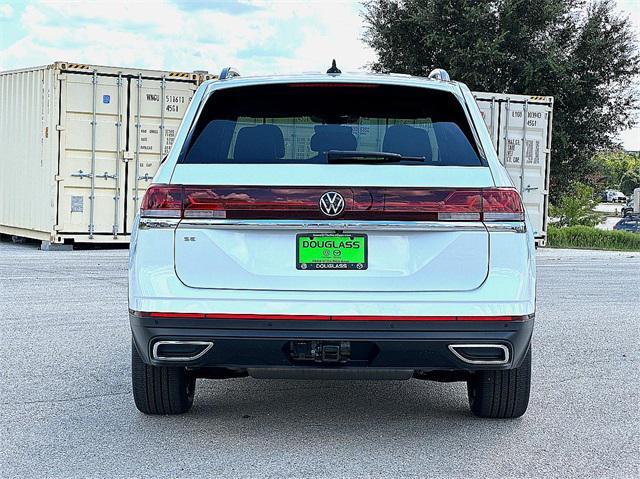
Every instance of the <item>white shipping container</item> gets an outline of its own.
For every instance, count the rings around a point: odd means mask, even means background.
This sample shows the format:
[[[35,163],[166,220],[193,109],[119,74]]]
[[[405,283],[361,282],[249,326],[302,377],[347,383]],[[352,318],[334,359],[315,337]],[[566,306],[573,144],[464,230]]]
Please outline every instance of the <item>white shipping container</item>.
[[[533,226],[537,244],[545,245],[547,233],[551,135],[552,129],[553,97],[473,92],[488,129],[500,161],[507,169],[516,187],[520,191],[524,204]]]
[[[161,160],[171,147],[178,127],[195,90],[201,82],[214,76],[203,73],[157,71],[56,62],[52,65],[0,73],[0,233],[42,240],[44,245],[77,242],[127,242],[139,202],[155,174]]]

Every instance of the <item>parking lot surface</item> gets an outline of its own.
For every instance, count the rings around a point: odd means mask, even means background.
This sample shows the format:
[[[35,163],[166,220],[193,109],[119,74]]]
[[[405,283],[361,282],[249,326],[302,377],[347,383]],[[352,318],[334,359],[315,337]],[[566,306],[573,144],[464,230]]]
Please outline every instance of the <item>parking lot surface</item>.
[[[251,379],[199,380],[194,407],[189,414],[175,417],[146,417],[133,406],[130,382],[130,342],[126,298],[126,250],[92,250],[68,252],[40,252],[35,245],[18,245],[0,242],[0,477],[7,477],[347,477],[637,477],[640,472],[640,254],[557,250],[538,251],[538,308],[533,347],[533,381],[531,402],[527,414],[519,420],[482,420],[470,416],[463,383],[443,384],[416,380],[387,382],[348,382],[264,381]]]

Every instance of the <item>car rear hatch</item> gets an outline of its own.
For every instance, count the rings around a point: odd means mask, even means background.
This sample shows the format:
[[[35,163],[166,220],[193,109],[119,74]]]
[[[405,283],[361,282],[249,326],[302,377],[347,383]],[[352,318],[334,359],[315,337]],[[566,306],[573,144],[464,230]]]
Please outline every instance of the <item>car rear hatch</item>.
[[[513,209],[515,191],[495,189],[492,175],[479,154],[461,105],[451,93],[414,88],[369,88],[351,84],[330,90],[316,84],[305,87],[278,84],[277,88],[234,88],[215,93],[206,105],[168,185],[152,186],[143,203],[142,216],[170,208],[182,219],[175,231],[175,272],[188,287],[212,289],[290,291],[390,292],[467,291],[479,287],[488,275],[490,242],[483,215],[498,201]],[[423,100],[428,107],[415,108]]]

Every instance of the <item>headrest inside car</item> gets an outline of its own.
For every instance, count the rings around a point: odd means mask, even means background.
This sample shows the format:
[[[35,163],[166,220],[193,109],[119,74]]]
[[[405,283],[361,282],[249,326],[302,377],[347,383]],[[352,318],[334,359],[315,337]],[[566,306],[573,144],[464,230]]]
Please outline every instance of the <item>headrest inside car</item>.
[[[432,152],[430,139],[426,130],[406,125],[392,125],[386,130],[383,142],[383,151],[411,157],[424,157],[426,162],[432,161]]]
[[[353,135],[351,127],[338,125],[316,125],[314,128],[315,132],[310,141],[310,150],[317,152],[326,152],[331,150],[354,151],[357,149],[357,138]]]
[[[244,127],[239,130],[237,136],[234,149],[234,159],[238,161],[253,161],[260,160],[271,161],[277,159],[283,158],[285,153],[285,146],[282,131],[275,125],[264,124],[251,127]]]

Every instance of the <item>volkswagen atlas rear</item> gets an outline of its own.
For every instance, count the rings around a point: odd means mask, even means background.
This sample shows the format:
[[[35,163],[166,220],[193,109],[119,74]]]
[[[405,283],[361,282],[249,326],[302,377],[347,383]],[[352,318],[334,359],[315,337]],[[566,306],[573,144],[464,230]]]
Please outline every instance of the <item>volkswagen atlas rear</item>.
[[[424,379],[440,381],[467,381],[471,412],[480,417],[518,417],[526,411],[529,396],[535,291],[534,242],[519,194],[499,162],[474,99],[466,86],[456,82],[392,75],[350,75],[335,73],[257,78],[237,77],[204,83],[195,94],[170,153],[144,197],[131,244],[129,272],[129,308],[133,337],[132,360],[133,394],[137,408],[147,414],[184,413],[192,407],[196,380],[238,377],[309,379]]]

